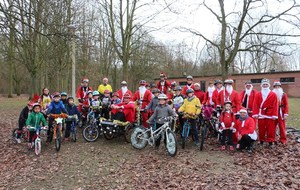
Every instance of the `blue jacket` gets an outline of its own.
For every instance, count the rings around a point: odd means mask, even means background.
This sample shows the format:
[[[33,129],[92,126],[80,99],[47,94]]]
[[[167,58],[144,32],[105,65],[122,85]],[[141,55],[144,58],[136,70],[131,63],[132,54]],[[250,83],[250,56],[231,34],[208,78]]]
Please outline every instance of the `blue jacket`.
[[[62,101],[57,102],[53,101],[52,101],[49,106],[47,111],[47,115],[50,114],[61,114],[62,112],[64,113],[68,113],[63,103],[62,102]]]
[[[77,115],[79,119],[80,113],[78,110],[76,105],[73,105],[67,104],[66,108],[68,113],[68,114],[72,116],[73,115]]]

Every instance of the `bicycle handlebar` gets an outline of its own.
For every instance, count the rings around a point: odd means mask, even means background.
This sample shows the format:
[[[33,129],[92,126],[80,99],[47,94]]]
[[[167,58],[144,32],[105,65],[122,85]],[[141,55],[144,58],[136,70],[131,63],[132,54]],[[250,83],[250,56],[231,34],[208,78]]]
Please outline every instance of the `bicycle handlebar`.
[[[64,119],[68,117],[69,116],[65,113],[60,113],[62,114],[50,114],[50,117],[55,119],[58,118],[64,118]]]

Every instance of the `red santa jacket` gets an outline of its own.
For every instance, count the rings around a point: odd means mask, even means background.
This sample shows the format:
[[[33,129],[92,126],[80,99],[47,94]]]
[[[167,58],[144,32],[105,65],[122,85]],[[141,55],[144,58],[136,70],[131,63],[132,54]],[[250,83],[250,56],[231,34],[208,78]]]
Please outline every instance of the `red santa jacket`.
[[[194,91],[194,84],[190,85],[192,86],[185,85],[182,90],[182,94],[183,96],[187,96],[186,91],[190,88],[192,88]]]
[[[143,101],[142,102],[141,110],[142,109],[144,109],[150,102],[152,98],[152,93],[148,90],[146,90],[144,94],[142,100],[140,96],[140,92],[138,89],[134,94],[133,99],[134,101],[139,100]]]
[[[195,90],[194,92],[195,96],[199,99],[201,104],[204,104],[205,102],[205,98],[206,100],[205,96],[205,92],[204,92],[200,90]]]
[[[237,91],[233,90],[231,94],[228,93],[227,90],[224,89],[218,94],[217,105],[222,106],[224,105],[225,101],[231,101],[232,105],[232,110],[235,114],[236,113],[240,110],[241,106],[241,105]]]
[[[239,96],[241,103],[241,105],[250,111],[254,110],[253,109],[253,106],[254,98],[257,93],[258,92],[254,89],[253,89],[247,99],[246,105],[242,105],[244,103],[246,92],[245,94],[245,90],[241,91],[240,95]]]
[[[275,119],[279,118],[278,117],[278,100],[277,95],[273,92],[271,90],[265,100],[263,100],[262,94],[263,93],[259,92],[255,95],[253,106],[253,117]]]
[[[89,87],[84,88],[83,86],[79,86],[81,87],[78,87],[77,91],[76,96],[78,99],[82,99],[83,100],[87,98],[87,95],[88,91],[92,91],[92,89],[93,88]]]
[[[288,116],[289,107],[288,102],[288,98],[286,93],[283,93],[282,98],[281,96],[281,100],[278,100],[279,107],[278,114],[280,114],[281,118],[285,117],[283,116]]]
[[[112,114],[116,114],[118,112],[123,112],[125,116],[125,120],[131,123],[135,122],[135,104],[136,103],[132,102],[127,103],[123,102],[119,104],[115,104],[118,106],[123,107],[120,109],[112,109]]]
[[[123,101],[123,95],[125,95],[126,93],[130,95],[132,98],[132,92],[129,90],[127,90],[124,94],[122,93],[122,89],[120,89],[116,92],[119,94],[119,98]]]
[[[223,90],[218,91],[218,89],[216,89],[213,91],[212,98],[213,103],[214,101],[214,106],[217,106],[217,104],[219,93]],[[208,93],[207,96],[208,98]],[[208,100],[209,102],[209,97]]]
[[[256,125],[254,119],[250,117],[248,117],[243,121],[242,122],[239,118],[236,122],[235,127],[237,129],[237,133],[241,135],[241,136],[246,135],[253,134],[257,133],[255,131]]]
[[[171,87],[171,83],[167,80],[163,81],[158,81],[156,87],[157,85],[157,87],[161,92],[162,93],[166,94],[169,87],[170,89]]]
[[[235,117],[233,112],[232,111],[226,112],[228,111],[225,111],[221,113],[220,116],[220,122],[222,127],[226,129],[230,128],[235,121]]]

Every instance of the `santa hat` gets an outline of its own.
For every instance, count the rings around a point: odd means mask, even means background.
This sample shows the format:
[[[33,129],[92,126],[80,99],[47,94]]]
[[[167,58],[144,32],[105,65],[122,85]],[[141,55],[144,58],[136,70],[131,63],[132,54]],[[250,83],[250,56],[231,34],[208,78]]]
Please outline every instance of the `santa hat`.
[[[160,73],[160,77],[165,77],[167,75],[165,73],[161,72]]]
[[[233,79],[227,79],[223,82],[226,84],[233,84],[234,83]]]
[[[196,86],[200,87],[200,84],[199,83],[195,83],[194,86]]]
[[[239,112],[242,113],[242,112],[247,113],[247,109],[244,107],[242,107]]]
[[[35,103],[39,101],[40,96],[38,94],[34,94],[30,101],[31,101]]]
[[[277,86],[281,86],[281,82],[279,81],[274,81],[273,86],[273,87]]]
[[[268,84],[270,87],[270,80],[265,78],[263,80],[262,78],[261,85],[261,86],[265,84]]]

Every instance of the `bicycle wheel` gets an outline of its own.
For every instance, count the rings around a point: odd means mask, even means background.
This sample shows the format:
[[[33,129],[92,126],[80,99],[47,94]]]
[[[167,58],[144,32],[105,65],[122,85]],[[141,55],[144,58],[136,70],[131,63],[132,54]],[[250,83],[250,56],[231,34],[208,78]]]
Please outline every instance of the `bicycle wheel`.
[[[177,151],[177,143],[176,136],[174,132],[170,130],[169,129],[166,133],[166,150],[170,156],[174,157],[176,155]]]
[[[129,126],[125,128],[125,132],[124,137],[125,135],[125,141],[129,143],[131,142],[131,135],[133,131],[134,128],[133,125],[129,125]]]
[[[40,139],[36,139],[34,144],[35,146],[35,154],[38,156],[41,152],[41,140]]]
[[[188,128],[189,128],[188,124],[184,124],[182,131],[182,147],[184,150],[186,142],[189,134],[188,133]]]
[[[138,149],[142,149],[146,147],[148,143],[149,142],[145,139],[149,139],[149,134],[147,133],[145,128],[141,127],[135,127],[132,132],[131,137],[131,143],[134,148]]]
[[[203,149],[204,143],[206,137],[207,131],[207,125],[205,122],[201,130],[201,134],[200,147],[200,151],[204,150]]]
[[[77,141],[76,132],[77,134],[76,127],[77,126],[72,125],[71,128],[71,139],[74,143],[75,142]]]
[[[13,128],[12,135],[12,141],[16,143],[17,143],[16,139],[18,135],[19,128],[15,128],[14,130]],[[28,134],[26,131],[24,134],[23,130],[20,135],[20,138],[21,142],[27,142],[28,140]]]
[[[83,130],[82,132],[83,136],[84,139],[88,142],[94,142],[98,139],[99,135],[99,132],[98,127],[95,126],[91,124],[91,125],[86,126]]]
[[[56,128],[56,132],[55,147],[57,151],[59,151],[61,146],[61,133],[59,128]]]

